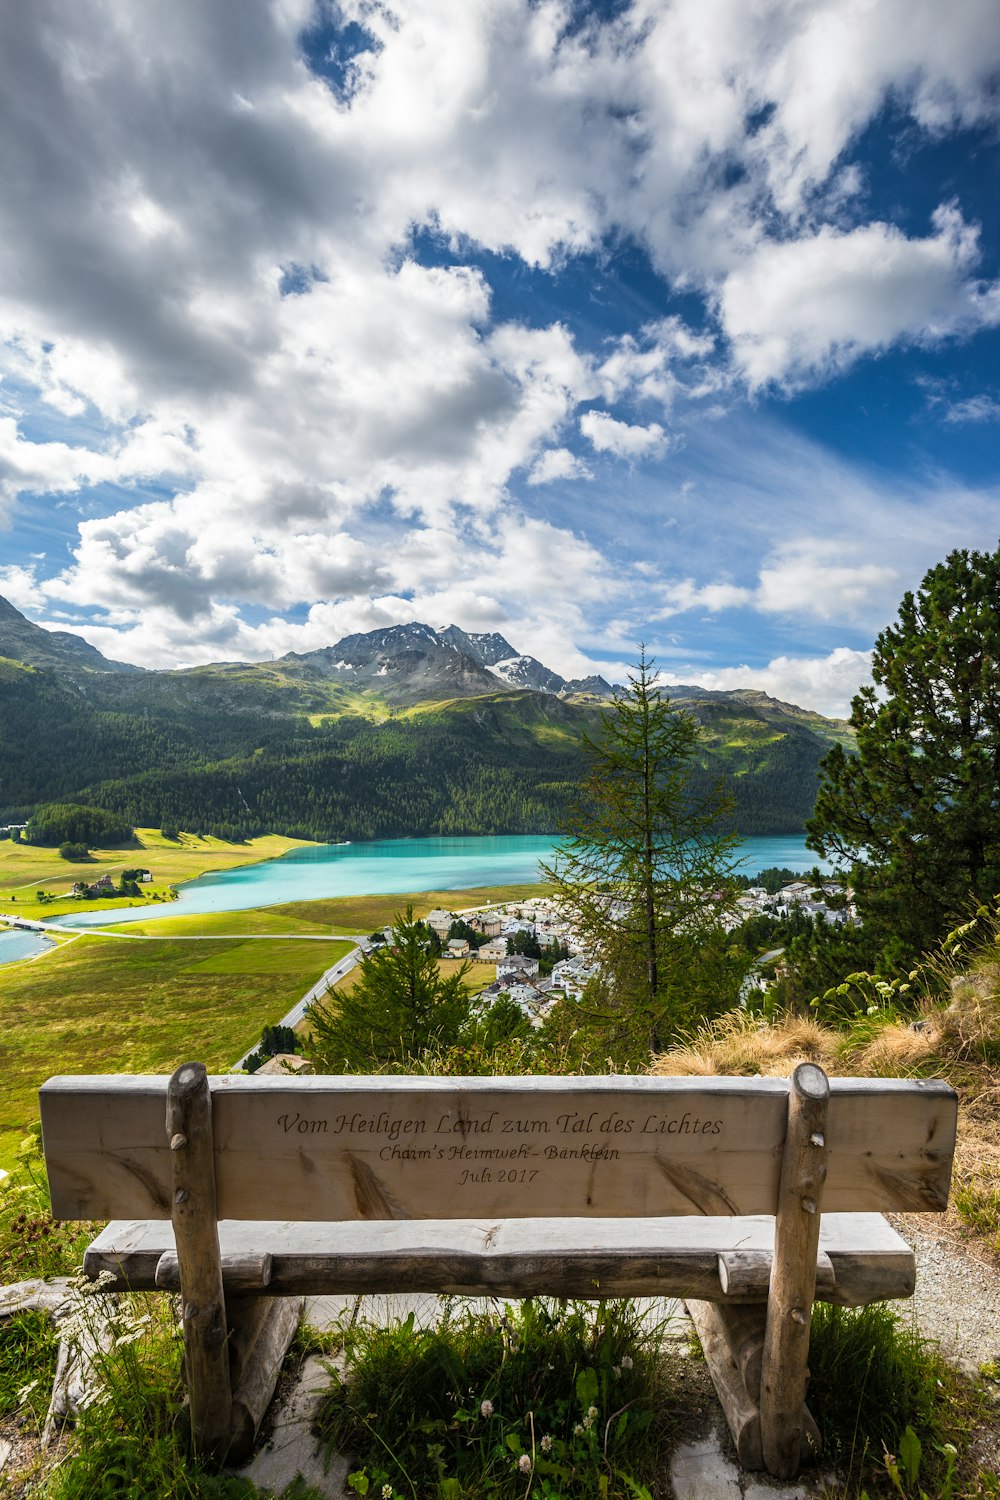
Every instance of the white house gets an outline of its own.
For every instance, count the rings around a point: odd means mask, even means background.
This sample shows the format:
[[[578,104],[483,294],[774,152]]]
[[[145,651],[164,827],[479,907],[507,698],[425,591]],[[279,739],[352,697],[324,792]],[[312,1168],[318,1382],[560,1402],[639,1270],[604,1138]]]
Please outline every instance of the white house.
[[[551,976],[552,984],[563,990],[571,998],[579,998],[589,980],[599,972],[599,965],[593,962],[589,962],[581,956],[559,961],[554,965]]]
[[[497,980],[534,978],[539,971],[539,960],[521,955],[508,955],[497,962]]]

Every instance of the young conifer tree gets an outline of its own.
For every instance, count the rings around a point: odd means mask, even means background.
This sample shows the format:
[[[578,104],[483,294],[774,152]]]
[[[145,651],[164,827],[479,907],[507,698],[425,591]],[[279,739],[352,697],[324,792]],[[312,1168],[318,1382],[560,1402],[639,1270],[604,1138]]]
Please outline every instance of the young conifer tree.
[[[469,966],[463,963],[445,978],[441,976],[432,931],[421,921],[414,919],[412,905],[396,918],[389,943],[371,950],[362,960],[356,985],[311,1006],[307,1012],[310,1034],[305,1051],[320,1073],[366,1073],[402,1069],[410,1058],[455,1045],[471,1008],[463,980]]]
[[[724,918],[736,899],[732,884],[738,836],[719,830],[729,802],[717,787],[706,794],[695,789],[701,728],[694,716],[674,706],[659,685],[659,676],[643,647],[637,667],[602,718],[600,732],[585,742],[592,760],[555,861],[544,870],[584,944],[600,960],[601,982],[583,1003],[584,1022],[603,1031],[618,1062],[641,1063],[644,1053],[667,1046],[683,1027],[735,1004],[744,966],[727,940]]]

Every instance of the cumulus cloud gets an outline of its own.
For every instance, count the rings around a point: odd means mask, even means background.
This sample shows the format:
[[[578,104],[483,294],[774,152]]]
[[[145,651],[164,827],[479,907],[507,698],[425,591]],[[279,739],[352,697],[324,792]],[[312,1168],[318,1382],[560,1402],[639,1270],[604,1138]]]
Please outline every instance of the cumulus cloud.
[[[548,0],[405,0],[392,8],[351,0],[329,9],[305,0],[175,0],[168,12],[130,0],[40,0],[6,15],[0,59],[0,131],[6,144],[0,239],[0,521],[23,499],[39,527],[56,496],[78,496],[84,520],[68,567],[47,558],[35,586],[51,602],[98,611],[101,649],[168,666],[170,654],[266,654],[351,621],[405,619],[436,600],[498,626],[504,610],[533,631],[553,662],[579,660],[567,634],[588,631],[588,606],[619,612],[639,577],[662,615],[743,607],[852,622],[881,609],[920,549],[915,541],[890,567],[844,541],[872,535],[862,502],[838,505],[832,542],[803,497],[788,494],[783,547],[738,499],[712,498],[718,550],[750,545],[742,570],[725,557],[706,576],[649,546],[651,518],[690,540],[696,507],[663,517],[660,495],[642,518],[643,576],[591,535],[597,524],[562,495],[593,472],[576,447],[600,453],[605,505],[624,529],[644,461],[678,457],[695,407],[739,401],[739,388],[814,382],[888,347],[965,335],[1000,318],[997,289],[981,282],[977,230],[961,203],[941,206],[923,236],[869,214],[855,146],[887,102],[924,138],[996,118],[1000,37],[989,0],[962,0],[944,15],[937,0],[778,0],[756,8],[738,0],[639,0],[600,14]],[[584,252],[599,266],[631,243],[645,248],[662,278],[607,338],[555,311],[522,321],[496,293],[496,258],[558,274]],[[345,70],[310,66],[305,43],[327,27],[329,54],[350,22],[360,46]],[[559,558],[563,614],[536,603],[552,586],[551,558]],[[41,607],[25,575],[8,569],[11,591]],[[987,420],[984,397],[948,419]],[[749,457],[739,452],[729,470],[737,498]],[[304,624],[286,624],[281,612],[314,605]],[[499,582],[481,595],[477,569]],[[925,549],[944,531],[921,527]]]
[[[897,563],[879,563],[868,559],[864,545],[848,538],[825,538],[813,536],[794,540],[779,548],[773,559],[761,569],[756,599],[759,608],[766,613],[799,614],[823,620],[860,620],[870,616],[873,607],[888,598],[898,599],[903,590],[905,576]]]
[[[566,448],[546,449],[536,461],[529,473],[527,479],[528,484],[532,486],[549,483],[558,480],[587,479],[592,477],[592,472],[579,457]]]
[[[739,666],[707,671],[694,667],[692,680],[700,686],[717,690],[756,689],[785,702],[810,708],[831,717],[849,717],[851,699],[871,678],[871,652],[841,647],[822,657],[776,657],[762,667]]]
[[[661,454],[666,450],[669,440],[660,424],[652,422],[649,426],[633,425],[619,420],[605,412],[593,410],[584,413],[580,419],[580,430],[596,451],[609,453],[618,458],[635,459]]]
[[[38,584],[34,568],[17,565],[0,567],[0,594],[21,611],[39,612],[45,608],[45,595]]]
[[[22,437],[15,418],[0,416],[0,501],[8,504],[24,491],[44,491],[52,493],[63,493],[77,490],[85,483],[93,483],[113,476],[115,465],[107,456],[60,442],[33,442]]]
[[[981,288],[970,275],[978,259],[978,230],[964,222],[956,207],[946,205],[933,214],[934,233],[922,239],[910,239],[893,226],[878,222],[843,232],[828,225],[806,238],[764,242],[723,283],[719,301],[721,322],[732,344],[734,359],[751,386],[813,378],[847,366],[865,352],[882,350],[901,340],[928,342],[1000,322],[1000,284]]]
[[[699,609],[711,614],[726,609],[741,607],[753,601],[754,595],[753,590],[724,581],[712,582],[699,586],[691,577],[667,585],[663,591],[665,603],[652,614],[651,618],[657,621],[663,621],[676,615]]]

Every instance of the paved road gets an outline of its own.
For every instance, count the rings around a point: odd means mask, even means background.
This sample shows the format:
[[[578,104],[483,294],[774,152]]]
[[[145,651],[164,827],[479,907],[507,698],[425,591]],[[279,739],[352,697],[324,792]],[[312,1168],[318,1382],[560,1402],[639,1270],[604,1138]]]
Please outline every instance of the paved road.
[[[321,998],[331,989],[360,961],[364,950],[357,945],[352,951],[327,970],[281,1020],[278,1024],[293,1028],[303,1020],[308,1006]],[[241,1070],[250,1054],[256,1050],[258,1044],[254,1044],[233,1066],[232,1071]]]

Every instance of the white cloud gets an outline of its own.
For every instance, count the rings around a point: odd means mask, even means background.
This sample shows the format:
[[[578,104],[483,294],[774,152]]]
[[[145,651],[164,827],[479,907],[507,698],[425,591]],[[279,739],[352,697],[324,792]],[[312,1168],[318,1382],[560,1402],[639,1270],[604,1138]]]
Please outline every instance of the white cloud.
[[[981,393],[967,399],[948,405],[944,415],[944,420],[952,424],[987,422],[1000,420],[1000,402],[991,396]]]
[[[580,417],[580,430],[597,452],[607,452],[618,458],[633,459],[655,456],[666,451],[669,441],[661,425],[654,422],[648,426],[634,425],[623,422],[602,411],[590,410]]]
[[[93,483],[111,477],[115,470],[114,463],[107,456],[60,442],[32,442],[22,437],[15,418],[0,416],[0,502],[11,503],[20,493],[37,491],[55,493],[73,492],[86,483]],[[0,522],[5,518],[0,509]]]
[[[933,216],[934,233],[924,239],[909,239],[891,225],[876,223],[845,231],[826,226],[806,238],[762,242],[743,265],[725,278],[719,301],[721,322],[733,346],[733,357],[751,386],[815,378],[847,366],[864,352],[880,351],[901,340],[929,342],[1000,321],[1000,287],[981,288],[970,277],[978,257],[978,233],[954,207],[940,207]]]
[[[592,477],[592,472],[583,461],[566,448],[546,449],[536,461],[527,477],[527,482],[531,487],[559,480],[588,479]]]
[[[787,703],[809,708],[831,717],[849,717],[851,699],[871,677],[871,652],[839,647],[823,657],[776,657],[763,667],[756,668],[745,665],[708,671],[692,667],[694,684],[716,690],[756,689]]]
[[[822,620],[864,620],[888,599],[898,600],[905,586],[906,575],[899,565],[871,561],[865,544],[845,538],[823,538],[813,536],[792,541],[780,547],[771,561],[761,568],[756,596],[757,608],[766,613],[806,616]]]
[[[344,620],[406,618],[436,600],[493,621],[504,609],[565,657],[596,606],[618,611],[637,577],[648,587],[634,607],[715,612],[752,603],[766,614],[867,623],[964,522],[979,528],[982,497],[958,495],[948,520],[926,516],[950,496],[943,482],[906,497],[816,460],[786,467],[777,499],[752,444],[735,453],[720,422],[712,441],[730,456],[726,484],[666,514],[662,483],[641,517],[631,557],[595,540],[585,497],[574,514],[557,487],[592,477],[566,437],[575,422],[596,452],[631,463],[680,454],[693,403],[734,394],[726,349],[750,385],[813,380],[888,346],[964,334],[998,318],[997,292],[976,282],[978,240],[960,205],[940,209],[924,238],[866,218],[864,174],[850,156],[863,130],[889,102],[925,134],[995,117],[1000,38],[990,0],[858,0],[716,0],[635,0],[603,24],[558,0],[342,1],[338,14],[373,35],[342,97],[308,70],[299,51],[299,28],[321,16],[307,0],[245,0],[237,9],[178,0],[167,11],[128,0],[40,0],[11,10],[0,55],[0,133],[8,144],[0,212],[1,505],[117,485],[116,514],[92,494],[70,566],[47,559],[38,576],[48,598],[108,612],[103,627],[162,665],[171,654],[267,653],[282,641],[312,641]],[[544,327],[498,318],[480,246],[558,274],[580,250],[604,255],[634,238],[670,281],[633,305],[634,326],[605,344],[599,334],[583,350],[553,313]],[[641,465],[589,487],[616,529],[629,526]],[[529,597],[553,591],[551,558],[559,557],[563,616]],[[674,290],[702,300],[687,322],[662,310]],[[689,555],[668,557],[649,542],[663,524]],[[456,264],[418,265],[415,229],[435,236],[434,260]],[[711,531],[715,553],[706,579],[689,556]],[[526,474],[532,516],[519,510],[512,476]],[[239,603],[275,613],[263,626],[246,626]],[[966,421],[990,415],[977,397],[952,409]],[[281,610],[315,604],[306,625],[285,625]],[[495,592],[480,592],[481,569],[498,569]],[[785,542],[772,547],[779,507]]]
[[[664,604],[653,613],[651,618],[657,621],[665,620],[679,614],[698,609],[713,613],[732,608],[742,607],[752,602],[754,597],[753,590],[721,580],[699,586],[691,577],[664,586],[663,590]]]
[[[0,566],[0,594],[19,610],[35,612],[43,610],[45,606],[45,596],[38,584],[34,568],[28,568],[18,565]]]
[[[781,5],[775,15],[761,16],[761,41],[772,44],[755,57],[762,97],[775,101],[775,112],[757,140],[771,188],[780,207],[794,212],[830,176],[844,152],[888,97],[910,110],[914,119],[931,131],[996,119],[998,105],[992,81],[999,49],[991,0],[964,0],[949,9],[946,24],[937,0],[818,0],[807,7]]]
[[[596,372],[601,383],[603,398],[610,403],[628,396],[634,400],[657,403],[664,411],[669,411],[679,393],[701,393],[698,388],[708,377],[704,363],[714,354],[716,339],[711,333],[698,334],[691,329],[677,316],[646,324],[638,337],[627,334],[621,337]]]

